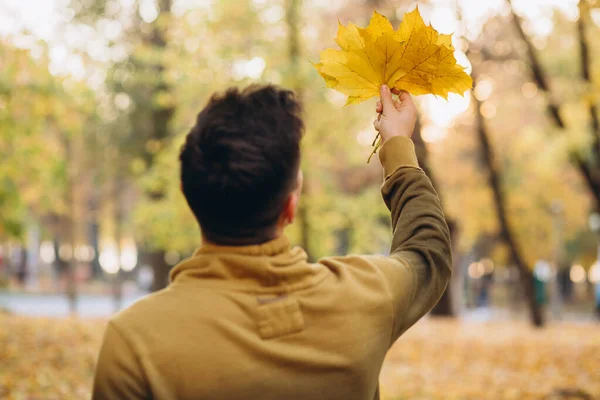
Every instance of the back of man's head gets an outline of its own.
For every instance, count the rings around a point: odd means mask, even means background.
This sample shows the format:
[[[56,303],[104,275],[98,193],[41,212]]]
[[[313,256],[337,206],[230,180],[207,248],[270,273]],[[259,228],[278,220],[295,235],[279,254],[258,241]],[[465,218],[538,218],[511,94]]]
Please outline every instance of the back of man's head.
[[[274,237],[279,218],[290,194],[296,187],[300,157],[300,142],[304,129],[301,117],[301,108],[293,93],[273,86],[251,86],[243,90],[230,89],[221,95],[214,95],[199,114],[195,125],[188,135],[180,153],[182,190],[190,207],[201,226],[204,237],[212,242],[225,244],[246,243],[261,243]]]

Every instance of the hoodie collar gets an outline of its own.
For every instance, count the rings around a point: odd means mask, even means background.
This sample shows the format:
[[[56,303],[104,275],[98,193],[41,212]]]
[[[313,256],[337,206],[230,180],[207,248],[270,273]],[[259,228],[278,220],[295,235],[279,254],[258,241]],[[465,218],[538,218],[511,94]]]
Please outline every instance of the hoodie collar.
[[[283,235],[275,239],[258,245],[240,246],[224,246],[209,244],[205,244],[196,251],[194,256],[183,261],[172,269],[170,273],[171,286],[189,285],[209,287],[260,293],[283,293],[313,285],[325,278],[328,274],[327,270],[323,265],[307,263],[307,254],[299,247],[291,248],[288,238]]]
[[[239,254],[261,256],[273,256],[285,252],[289,252],[290,248],[290,241],[286,236],[282,235],[267,242],[255,245],[235,246],[227,246],[212,244],[204,244],[195,252],[195,256],[203,254],[216,254],[220,253]]]

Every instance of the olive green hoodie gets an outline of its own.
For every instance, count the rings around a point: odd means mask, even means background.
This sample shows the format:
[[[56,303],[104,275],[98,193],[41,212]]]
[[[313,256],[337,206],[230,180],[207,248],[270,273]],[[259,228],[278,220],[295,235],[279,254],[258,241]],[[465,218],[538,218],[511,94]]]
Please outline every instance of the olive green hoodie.
[[[226,400],[242,399],[279,400],[369,400],[379,398],[378,378],[386,352],[398,337],[434,306],[444,290],[451,274],[451,257],[449,233],[439,200],[428,178],[418,166],[412,141],[404,136],[387,140],[379,152],[385,175],[381,194],[392,215],[393,237],[390,255],[354,255],[324,258],[316,263],[307,263],[305,251],[297,247],[292,248],[285,236],[259,245],[232,247],[205,245],[171,271],[171,283],[166,289],[146,297],[112,318],[106,330],[94,381],[93,400],[137,399]]]

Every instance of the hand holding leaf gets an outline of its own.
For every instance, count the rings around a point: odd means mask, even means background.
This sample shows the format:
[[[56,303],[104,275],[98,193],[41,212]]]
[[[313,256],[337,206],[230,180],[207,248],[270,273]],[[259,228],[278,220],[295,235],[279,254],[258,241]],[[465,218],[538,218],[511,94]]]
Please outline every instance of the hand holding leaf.
[[[378,115],[373,124],[375,129],[378,133],[376,140],[373,144],[375,147],[369,159],[384,142],[396,136],[402,136],[410,138],[414,131],[417,117],[417,113],[415,105],[409,93],[405,91],[398,92],[398,97],[395,101],[392,97],[392,93],[387,85],[383,85],[380,89],[380,99],[377,103],[377,110]]]

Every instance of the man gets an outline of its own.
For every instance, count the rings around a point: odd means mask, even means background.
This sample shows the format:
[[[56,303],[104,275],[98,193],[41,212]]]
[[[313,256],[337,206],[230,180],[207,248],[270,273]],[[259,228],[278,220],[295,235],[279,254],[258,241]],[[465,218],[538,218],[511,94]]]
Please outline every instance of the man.
[[[97,366],[93,392],[93,399],[178,399],[187,400],[218,399],[305,400],[320,399],[369,400],[379,398],[378,377],[386,352],[398,337],[434,306],[447,285],[452,270],[449,234],[439,200],[428,178],[418,166],[411,137],[417,112],[409,94],[403,92],[395,102],[388,87],[383,86],[374,124],[384,143],[378,155],[384,170],[383,199],[391,210],[393,233],[391,255],[329,257],[311,265],[302,249],[291,248],[282,231],[294,220],[302,186],[299,145],[303,130],[299,104],[291,92],[271,86],[249,88],[241,92],[233,89],[212,98],[198,117],[180,153],[182,190],[202,229],[203,244],[193,256],[172,269],[168,288],[142,299],[114,317],[108,324]]]

